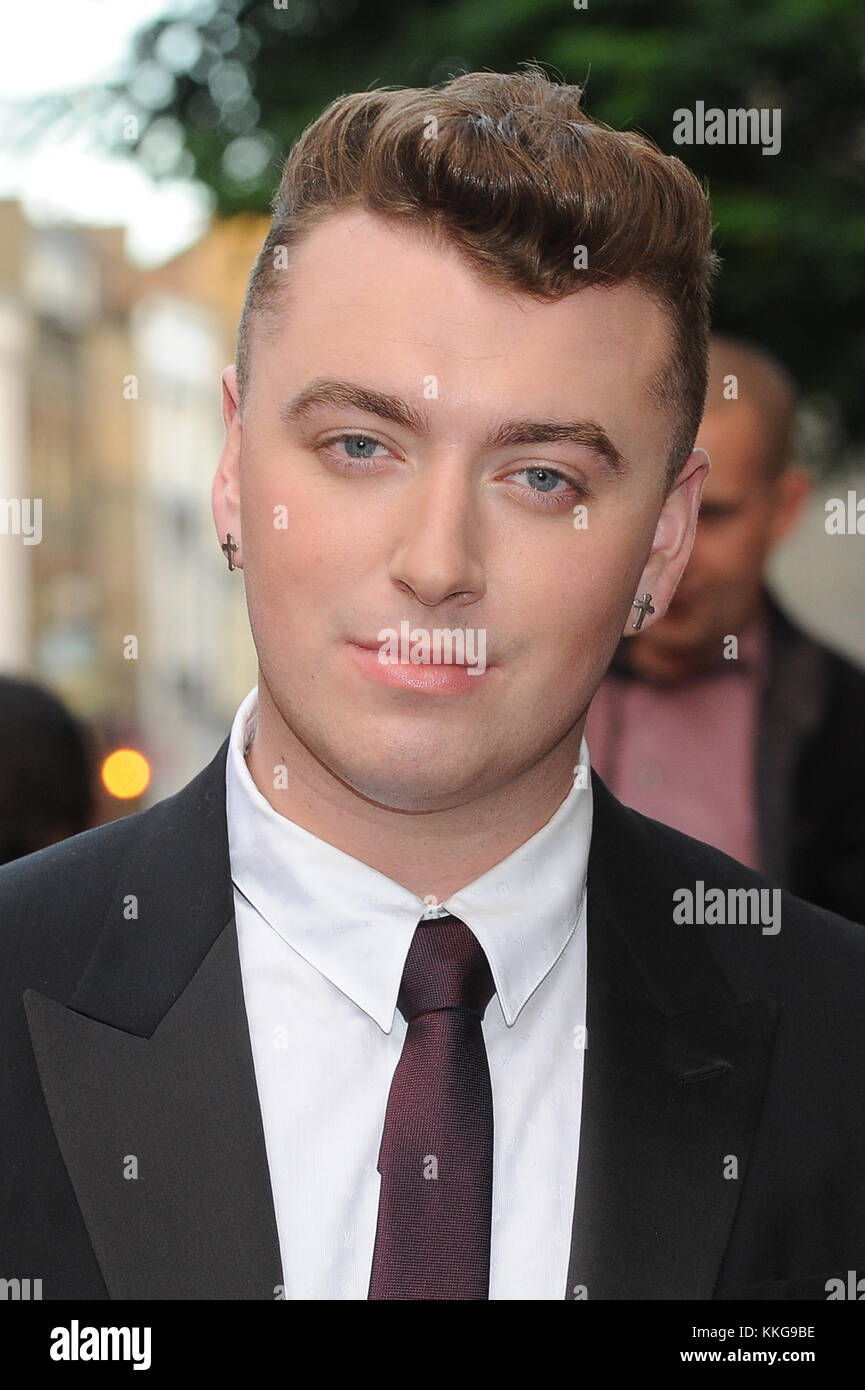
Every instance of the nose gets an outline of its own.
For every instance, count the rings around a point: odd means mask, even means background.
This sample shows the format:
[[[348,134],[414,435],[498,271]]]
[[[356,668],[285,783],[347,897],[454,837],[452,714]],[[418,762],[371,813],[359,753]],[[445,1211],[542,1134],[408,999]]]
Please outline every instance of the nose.
[[[412,481],[403,494],[403,509],[398,520],[398,541],[391,560],[390,575],[395,584],[412,592],[423,605],[433,607],[455,597],[469,603],[482,596],[486,586],[482,556],[483,530],[480,499],[467,460],[454,457],[432,464]]]

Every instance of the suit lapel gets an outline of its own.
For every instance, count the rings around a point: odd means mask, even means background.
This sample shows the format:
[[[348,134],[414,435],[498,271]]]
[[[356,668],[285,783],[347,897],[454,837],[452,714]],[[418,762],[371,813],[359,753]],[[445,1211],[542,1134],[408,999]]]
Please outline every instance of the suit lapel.
[[[224,776],[227,739],[210,765],[183,790],[142,815],[129,853],[118,869],[114,899],[96,948],[68,1006],[29,990],[25,998],[30,1033],[51,1120],[111,1299],[273,1299],[282,1276],[272,1197],[239,966],[225,819]]]
[[[588,981],[587,1034],[580,1149],[567,1299],[711,1299],[732,1225],[764,1089],[775,1022],[773,1001],[737,1001],[697,928],[672,923],[673,892],[687,876],[680,854],[659,865],[662,832],[620,806],[597,778],[593,777],[594,816],[588,875]]]

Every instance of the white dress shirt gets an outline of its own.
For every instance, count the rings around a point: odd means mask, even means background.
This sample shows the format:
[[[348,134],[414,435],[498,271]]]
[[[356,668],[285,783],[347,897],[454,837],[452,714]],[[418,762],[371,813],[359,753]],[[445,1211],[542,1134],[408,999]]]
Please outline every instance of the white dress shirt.
[[[226,771],[227,821],[241,972],[280,1245],[285,1299],[366,1300],[376,1231],[380,1178],[376,1166],[389,1090],[408,1026],[395,1006],[406,957],[420,917],[438,913],[411,891],[277,813],[254,784],[244,758],[254,734],[258,687],[253,687],[234,715]],[[547,824],[501,862],[440,905],[468,925],[486,952],[496,989],[482,1023],[495,1110],[490,1300],[565,1299],[580,1136],[586,997],[586,873],[592,818],[588,747],[583,739],[580,756],[589,786],[575,785]]]

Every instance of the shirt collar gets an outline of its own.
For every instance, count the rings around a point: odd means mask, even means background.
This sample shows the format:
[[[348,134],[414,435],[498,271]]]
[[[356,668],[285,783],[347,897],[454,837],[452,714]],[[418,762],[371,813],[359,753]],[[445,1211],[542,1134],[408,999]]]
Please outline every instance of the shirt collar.
[[[264,919],[265,924],[376,1021],[385,1032],[390,1032],[406,956],[419,919],[438,910],[408,889],[276,812],[256,786],[243,756],[254,735],[258,698],[256,685],[240,703],[232,724],[226,767],[226,803],[232,882]],[[588,745],[582,740],[579,763],[586,769],[549,821],[513,853],[440,905],[466,923],[485,949],[506,1023],[512,1025],[529,997],[552,968],[577,927],[585,887],[592,818],[592,796]]]

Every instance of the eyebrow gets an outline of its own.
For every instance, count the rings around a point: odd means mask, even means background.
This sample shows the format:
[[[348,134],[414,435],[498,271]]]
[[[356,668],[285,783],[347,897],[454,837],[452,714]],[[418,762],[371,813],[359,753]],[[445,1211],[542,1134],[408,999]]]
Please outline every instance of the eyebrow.
[[[400,397],[337,378],[317,378],[279,408],[279,418],[288,427],[309,416],[321,406],[340,405],[355,408],[389,421],[423,436],[431,434],[429,418]],[[627,471],[627,465],[621,453],[603,427],[595,421],[551,421],[516,419],[502,422],[482,443],[485,450],[517,445],[568,442],[589,448],[598,455],[613,474],[621,478]]]

